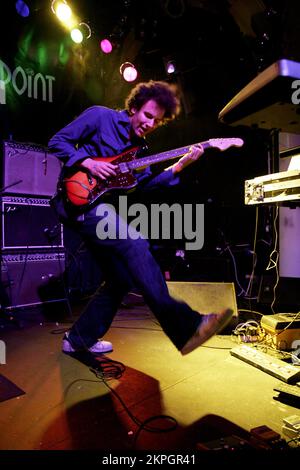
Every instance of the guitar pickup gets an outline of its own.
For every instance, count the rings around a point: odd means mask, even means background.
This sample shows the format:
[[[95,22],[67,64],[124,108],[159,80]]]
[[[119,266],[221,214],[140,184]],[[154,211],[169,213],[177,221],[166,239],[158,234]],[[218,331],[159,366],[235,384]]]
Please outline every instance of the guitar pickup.
[[[94,180],[92,175],[88,172],[87,171],[87,176],[88,182],[91,186],[92,185]]]
[[[129,169],[127,163],[123,162],[124,163],[120,163],[118,166],[120,173],[125,173],[129,172]]]

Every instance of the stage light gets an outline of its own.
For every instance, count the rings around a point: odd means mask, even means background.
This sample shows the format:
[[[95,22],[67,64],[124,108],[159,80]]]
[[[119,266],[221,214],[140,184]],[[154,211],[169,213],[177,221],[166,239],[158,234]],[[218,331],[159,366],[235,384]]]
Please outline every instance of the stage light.
[[[82,42],[83,40],[83,35],[79,28],[73,28],[70,34],[73,41],[74,42],[78,44]]]
[[[66,0],[52,0],[51,7],[52,12],[57,16],[58,20],[62,23],[64,27],[70,30],[75,27],[76,27],[76,23],[78,23],[78,19],[75,18],[71,9],[67,3]]]
[[[169,55],[170,56],[167,56],[163,57],[164,67],[165,67],[165,71],[168,75],[173,74],[177,72],[177,67],[176,62],[173,57]]]
[[[112,52],[112,51],[120,46],[126,35],[129,32],[130,24],[128,15],[124,14],[118,21],[118,22],[114,27],[107,37],[104,37],[100,42],[100,48],[103,53],[108,54]],[[127,0],[125,2],[125,7],[128,7],[130,2]]]
[[[136,80],[138,73],[135,67],[132,63],[128,62],[124,62],[120,67],[120,73],[123,77],[125,81],[130,82],[132,82]]]
[[[52,3],[52,5],[55,13],[59,20],[63,22],[67,21],[71,18],[72,14],[72,11],[70,7],[64,2],[59,2],[55,0]]]
[[[82,39],[89,39],[91,36],[91,29],[87,23],[82,22],[78,24],[78,26],[72,29],[70,35],[71,33],[71,37],[74,42],[79,44],[80,43],[84,40]]]
[[[176,66],[174,61],[168,61],[166,64],[166,72],[169,74],[175,73],[176,71]]]
[[[113,45],[112,41],[106,38],[100,41],[100,47],[103,53],[107,54],[111,53],[113,49]]]
[[[25,2],[21,0],[17,0],[15,5],[17,13],[21,16],[24,17],[28,17],[30,13],[30,11],[29,7]]]

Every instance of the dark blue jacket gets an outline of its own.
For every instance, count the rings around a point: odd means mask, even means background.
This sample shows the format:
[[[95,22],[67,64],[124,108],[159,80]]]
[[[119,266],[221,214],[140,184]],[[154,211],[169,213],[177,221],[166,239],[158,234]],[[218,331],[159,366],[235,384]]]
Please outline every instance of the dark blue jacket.
[[[130,124],[129,115],[126,110],[118,111],[101,106],[93,106],[83,111],[79,116],[53,136],[49,142],[48,146],[51,152],[55,154],[59,159],[63,161],[65,168],[69,167],[80,161],[90,157],[110,157],[121,153],[130,148],[145,145],[145,140],[136,136],[133,138],[130,137]],[[162,186],[172,186],[179,183],[179,177],[173,174],[172,169],[168,169],[153,177],[149,167],[137,172],[136,177],[145,190],[158,188]]]

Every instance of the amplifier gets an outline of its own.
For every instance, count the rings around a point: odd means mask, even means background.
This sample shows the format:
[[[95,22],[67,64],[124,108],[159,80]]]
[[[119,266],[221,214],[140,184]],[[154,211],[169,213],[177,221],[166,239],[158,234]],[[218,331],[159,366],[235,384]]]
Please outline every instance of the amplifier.
[[[300,169],[294,169],[260,176],[250,180],[246,180],[244,184],[245,190],[245,205],[280,202],[289,201],[295,201],[300,199]]]
[[[2,235],[1,246],[2,250],[21,249],[37,249],[58,247],[63,248],[63,227],[59,222],[56,213],[49,203],[49,199],[34,198],[13,196],[5,196],[1,198],[1,209]]]
[[[274,332],[285,329],[285,328],[290,329],[300,329],[300,315],[296,313],[278,313],[280,314],[268,315],[264,315],[261,319],[261,326],[267,327]]]
[[[195,310],[205,314],[211,313],[212,311],[216,312],[226,308],[230,308],[234,311],[233,316],[237,318],[238,314],[234,283],[212,282],[213,283],[205,282],[172,282],[168,281],[167,284],[171,296],[179,300],[182,300],[189,304],[189,306]]]
[[[65,253],[18,253],[16,254],[6,254],[2,255],[1,264],[1,282],[4,289],[6,298],[5,307],[8,309],[17,307],[21,307],[37,305],[42,303],[63,300],[65,296],[61,282],[65,267]]]
[[[2,185],[3,189],[6,194],[24,194],[40,196],[53,196],[56,191],[57,182],[61,169],[61,162],[53,155],[47,151],[47,148],[38,145],[11,141],[3,141],[3,178]]]

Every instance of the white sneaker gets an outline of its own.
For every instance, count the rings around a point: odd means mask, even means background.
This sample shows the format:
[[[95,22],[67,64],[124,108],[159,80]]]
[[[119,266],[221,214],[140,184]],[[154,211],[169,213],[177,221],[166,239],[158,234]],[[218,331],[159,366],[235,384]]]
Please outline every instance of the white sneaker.
[[[209,339],[215,334],[219,333],[229,322],[234,312],[230,309],[227,309],[218,314],[211,313],[213,314],[204,315],[200,324],[193,336],[190,338],[181,350],[181,354],[185,355],[191,352]]]
[[[99,339],[94,345],[87,349],[93,354],[96,355],[105,353],[110,352],[112,352],[113,348],[112,343],[108,341],[100,340]],[[85,348],[79,349],[75,349],[71,344],[68,338],[68,333],[65,333],[62,344],[62,351],[66,353],[73,353],[77,351],[83,351],[84,349]]]

